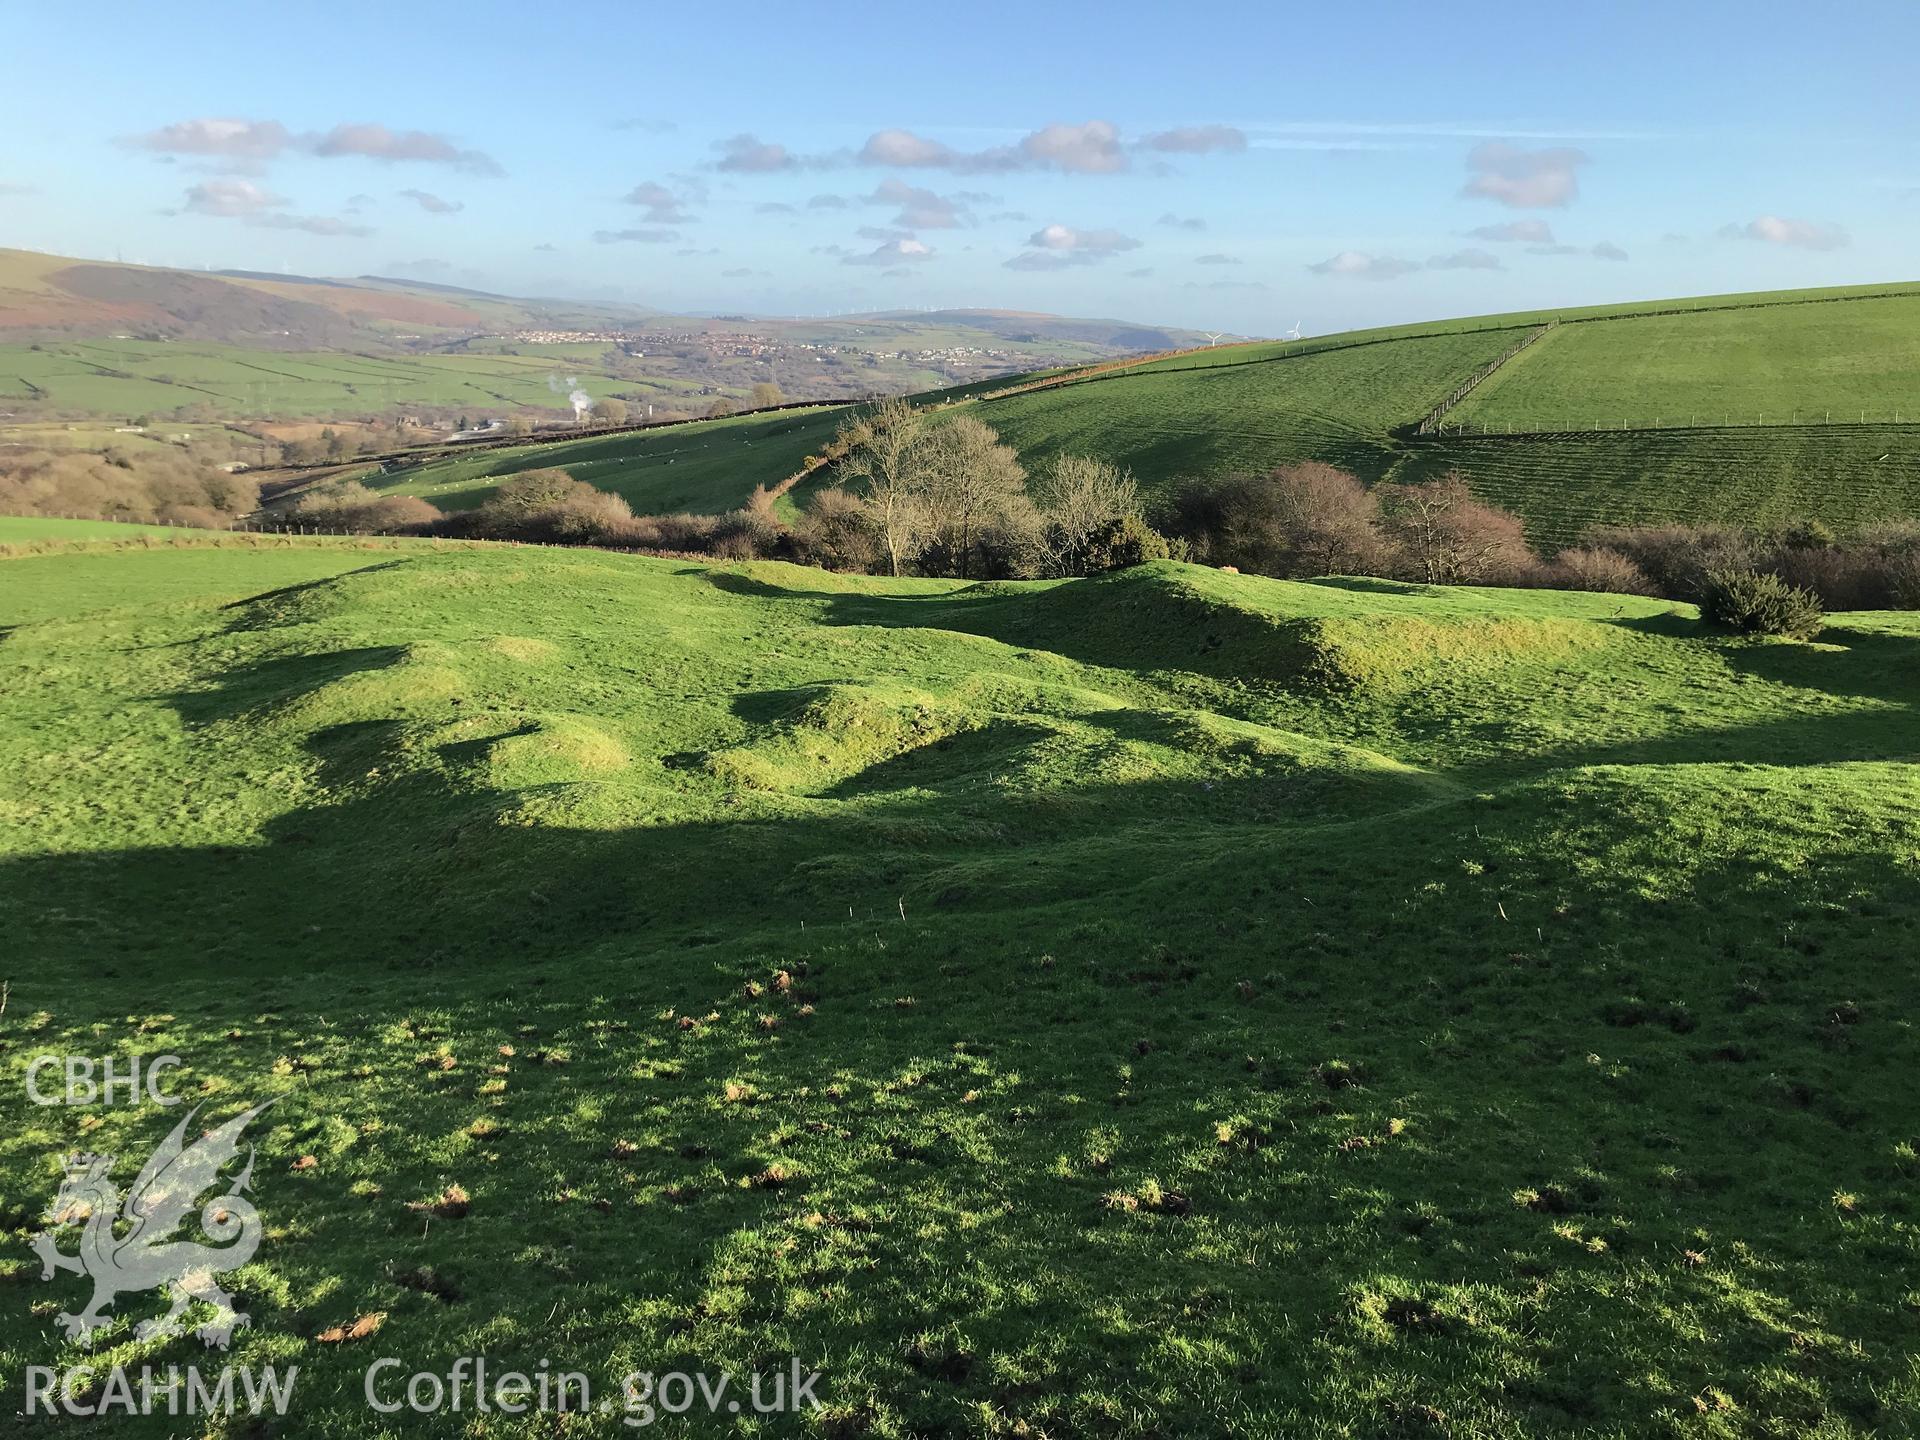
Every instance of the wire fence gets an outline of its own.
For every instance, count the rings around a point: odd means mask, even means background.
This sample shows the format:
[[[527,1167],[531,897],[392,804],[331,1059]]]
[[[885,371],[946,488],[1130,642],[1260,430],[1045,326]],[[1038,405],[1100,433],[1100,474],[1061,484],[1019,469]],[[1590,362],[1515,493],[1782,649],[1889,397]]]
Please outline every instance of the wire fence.
[[[1423,416],[1416,426],[1416,434],[1436,434],[1446,414],[1461,402],[1489,377],[1520,353],[1538,342],[1558,326],[1559,320],[1552,320],[1534,330],[1493,360],[1487,363],[1462,382],[1444,399]]]
[[[1475,437],[1549,437],[1663,431],[1711,431],[1733,429],[1835,427],[1920,426],[1920,407],[1898,407],[1890,410],[1848,409],[1799,409],[1775,411],[1697,411],[1684,414],[1613,418],[1608,416],[1568,417],[1565,421],[1421,422],[1415,433],[1436,438]]]

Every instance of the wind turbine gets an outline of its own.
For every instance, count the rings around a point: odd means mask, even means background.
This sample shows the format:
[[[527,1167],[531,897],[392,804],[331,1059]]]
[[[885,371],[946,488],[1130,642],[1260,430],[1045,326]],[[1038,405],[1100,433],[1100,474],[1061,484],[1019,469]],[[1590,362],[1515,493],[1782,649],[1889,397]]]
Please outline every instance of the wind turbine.
[[[1292,330],[1284,334],[1281,338],[1286,341],[1296,341],[1302,339],[1301,328],[1301,322],[1297,321]]]
[[[1209,341],[1209,348],[1213,348],[1224,335],[1227,332],[1202,332]]]

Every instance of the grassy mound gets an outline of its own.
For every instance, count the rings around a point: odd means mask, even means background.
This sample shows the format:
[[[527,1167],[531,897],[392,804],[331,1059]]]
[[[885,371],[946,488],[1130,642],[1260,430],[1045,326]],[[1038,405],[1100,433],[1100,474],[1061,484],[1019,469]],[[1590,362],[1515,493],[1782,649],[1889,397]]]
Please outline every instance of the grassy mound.
[[[235,1283],[253,1317],[230,1359],[302,1367],[292,1419],[302,1436],[364,1436],[363,1370],[376,1353],[434,1372],[484,1350],[491,1368],[582,1370],[609,1396],[629,1370],[820,1367],[825,1413],[790,1429],[843,1434],[1897,1434],[1920,1424],[1912,1291],[1920,1250],[1915,943],[1920,937],[1920,807],[1913,781],[1920,619],[1839,616],[1817,644],[1729,640],[1670,607],[1615,597],[1269,582],[1168,564],[1094,582],[963,587],[560,551],[301,545],[33,555],[1,560],[0,909],[15,967],[0,1042],[13,1123],[0,1130],[5,1364],[187,1364],[199,1342],[134,1337],[158,1297],[125,1295],[90,1352],[61,1340],[50,1317],[84,1298],[76,1276],[45,1285],[26,1245],[72,1148],[115,1153],[122,1182],[178,1117],[144,1108],[34,1108],[19,1097],[36,1054],[181,1054],[172,1088],[221,1118],[270,1095],[252,1185],[268,1236]],[[551,1434],[554,1419],[490,1415],[489,1434]],[[379,1315],[377,1349],[337,1335]]]

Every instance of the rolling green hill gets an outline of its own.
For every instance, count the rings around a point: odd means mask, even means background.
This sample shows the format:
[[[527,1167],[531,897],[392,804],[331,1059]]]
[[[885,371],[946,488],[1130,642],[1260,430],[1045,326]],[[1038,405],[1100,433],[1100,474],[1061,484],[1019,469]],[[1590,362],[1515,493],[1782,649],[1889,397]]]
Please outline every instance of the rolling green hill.
[[[419,496],[446,510],[463,510],[483,503],[504,479],[529,469],[560,466],[577,478],[626,497],[637,513],[717,513],[742,506],[757,483],[770,487],[801,470],[805,459],[825,446],[846,414],[844,407],[829,406],[741,416],[567,442],[513,446],[450,456],[367,480],[384,493]]]
[[[1566,544],[1597,523],[1765,521],[1811,516],[1843,529],[1920,510],[1920,286],[1879,286],[1830,291],[1779,292],[1473,318],[1284,342],[1233,345],[960,388],[927,398],[965,401],[1036,469],[1060,453],[1092,454],[1130,468],[1149,493],[1163,493],[1184,479],[1313,459],[1336,463],[1370,481],[1421,481],[1458,468],[1482,495],[1522,515],[1536,543]],[[663,491],[676,507],[717,511],[788,475],[797,446],[751,454],[708,455],[697,487],[679,483]],[[516,452],[510,469],[588,458],[641,508],[655,504],[646,473],[670,445],[691,445],[695,430],[587,449]],[[390,482],[437,500],[436,485],[458,507],[483,499],[489,464],[450,460]],[[1417,421],[1522,339],[1542,333],[1445,414],[1442,434],[1416,434]],[[704,449],[724,444],[720,432],[698,439]]]
[[[1555,431],[1697,425],[1920,421],[1920,290],[1895,297],[1679,314],[1645,315],[1563,324],[1485,381],[1451,416],[1471,428]]]
[[[1912,772],[1920,619],[1841,616],[1820,644],[1736,643],[1703,631],[1688,609],[1625,597],[1274,582],[1163,563],[1093,581],[969,586],[527,548],[247,540],[0,558],[0,919],[13,955],[0,1075],[16,1099],[0,1138],[4,1366],[188,1363],[200,1343],[133,1338],[159,1298],[125,1293],[90,1352],[59,1338],[51,1317],[85,1298],[80,1276],[46,1282],[25,1243],[74,1148],[144,1157],[176,1118],[143,1108],[28,1108],[17,1098],[34,1054],[180,1054],[171,1085],[221,1120],[268,1097],[250,1189],[268,1233],[234,1286],[252,1317],[228,1359],[299,1367],[298,1434],[358,1440],[371,1358],[437,1373],[484,1349],[490,1367],[587,1372],[602,1395],[633,1369],[753,1370],[789,1354],[823,1373],[814,1434],[1893,1435],[1920,1427],[1913,1344],[1920,1251],[1915,944],[1920,938],[1920,796]],[[488,1434],[552,1434],[554,1419],[490,1415]],[[103,1432],[173,1434],[167,1415]]]

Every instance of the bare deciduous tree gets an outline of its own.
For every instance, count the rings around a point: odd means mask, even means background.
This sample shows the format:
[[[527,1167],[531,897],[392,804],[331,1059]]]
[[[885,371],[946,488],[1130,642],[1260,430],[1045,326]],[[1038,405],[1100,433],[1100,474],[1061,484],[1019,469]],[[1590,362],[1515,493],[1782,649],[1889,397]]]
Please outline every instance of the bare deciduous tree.
[[[1376,526],[1379,519],[1379,500],[1353,475],[1321,462],[1310,461],[1279,467],[1269,477],[1274,493],[1279,538],[1290,573],[1318,576],[1368,573],[1380,564],[1383,547]]]
[[[925,417],[903,398],[893,396],[842,423],[835,442],[846,453],[839,472],[846,481],[862,483],[864,496],[886,552],[889,574],[900,576],[905,562],[912,557],[926,525],[926,479],[923,455],[927,430]]]
[[[1040,483],[1037,500],[1046,520],[1041,565],[1046,574],[1085,575],[1089,548],[1095,537],[1126,517],[1138,517],[1141,509],[1138,489],[1130,473],[1101,460],[1078,456],[1060,456]]]
[[[929,428],[916,458],[925,473],[925,491],[932,524],[945,555],[945,567],[963,578],[973,578],[977,568],[975,547],[995,522],[1017,517],[1037,529],[1025,491],[1026,474],[1014,449],[1000,443],[997,433],[975,417],[963,414]]]
[[[1451,471],[1438,482],[1380,487],[1385,529],[1400,551],[1402,567],[1414,578],[1433,584],[1498,583],[1526,571],[1534,561],[1517,516],[1475,500],[1462,475]]]

